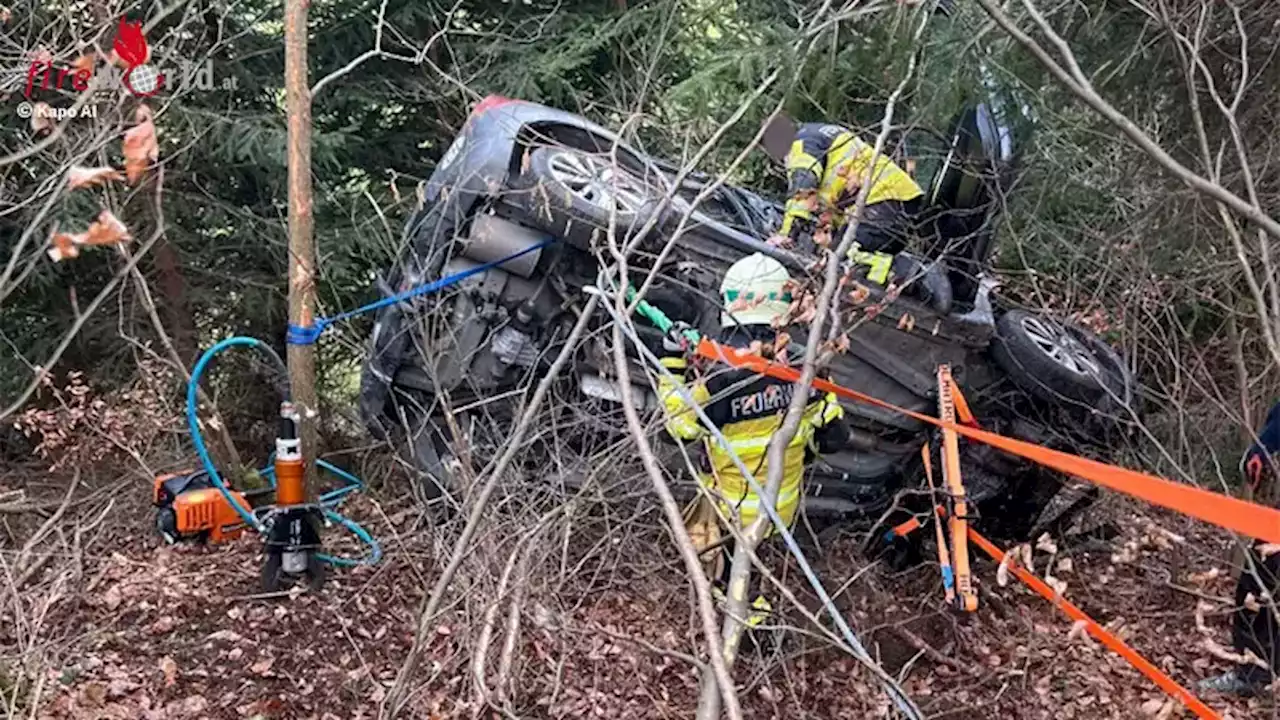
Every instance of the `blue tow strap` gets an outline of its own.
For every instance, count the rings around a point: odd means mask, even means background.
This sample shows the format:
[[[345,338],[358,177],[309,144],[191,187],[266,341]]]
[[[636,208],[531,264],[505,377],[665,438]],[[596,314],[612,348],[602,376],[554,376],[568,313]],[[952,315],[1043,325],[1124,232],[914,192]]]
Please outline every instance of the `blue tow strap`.
[[[186,419],[196,452],[211,481],[247,525],[260,533],[265,530],[263,523],[252,513],[237,502],[213,462],[198,424],[198,394],[199,382],[211,360],[219,353],[236,346],[254,347],[265,352],[284,368],[277,354],[269,345],[255,338],[238,336],[225,339],[213,346],[200,357],[193,369],[187,388]],[[432,293],[543,248],[553,242],[553,237],[497,260],[479,265],[333,316],[318,318],[308,327],[288,324],[285,341],[292,345],[310,345],[316,342],[325,329],[334,323],[416,297]],[[371,549],[362,558],[346,558],[320,554],[319,559],[334,565],[351,566],[376,563],[383,553],[376,540],[358,524],[336,512],[335,508],[350,494],[365,487],[359,478],[322,459],[317,461],[317,466],[343,480],[346,485],[320,495],[320,505],[325,518],[346,528]],[[274,468],[269,457],[267,467],[258,473],[275,488]]]
[[[316,318],[311,326],[307,327],[291,324],[287,326],[286,343],[294,345],[305,345],[314,344],[325,330],[334,323],[393,304],[438,291],[471,277],[545,247],[554,241],[550,238],[535,245],[526,248],[498,260],[482,264],[433,281],[342,313],[329,317]]]

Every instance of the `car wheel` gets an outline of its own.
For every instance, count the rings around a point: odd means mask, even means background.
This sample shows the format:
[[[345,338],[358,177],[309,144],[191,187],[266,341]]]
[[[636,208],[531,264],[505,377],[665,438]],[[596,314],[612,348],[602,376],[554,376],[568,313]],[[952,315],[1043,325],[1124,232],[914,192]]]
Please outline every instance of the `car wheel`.
[[[996,363],[1025,391],[1046,401],[1060,403],[1064,400],[1095,406],[1107,392],[1107,361],[1099,355],[1093,338],[1082,340],[1088,333],[1082,329],[1065,326],[1052,319],[1020,310],[1009,310],[998,321],[991,351]]]
[[[531,213],[533,222],[540,228],[582,247],[589,247],[593,236],[603,236],[611,224],[624,236],[638,230],[655,210],[661,190],[622,166],[606,153],[594,153],[570,147],[540,146],[530,152],[526,172],[521,183],[526,194],[522,203]]]

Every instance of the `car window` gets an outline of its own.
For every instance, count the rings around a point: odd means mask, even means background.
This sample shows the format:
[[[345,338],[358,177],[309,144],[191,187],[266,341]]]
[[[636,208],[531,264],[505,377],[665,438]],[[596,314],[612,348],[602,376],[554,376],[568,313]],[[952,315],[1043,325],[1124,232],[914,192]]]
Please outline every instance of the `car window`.
[[[903,138],[899,147],[900,163],[927,195],[932,196],[932,190],[946,161],[949,148],[947,142],[941,137],[929,131],[914,129],[907,132]]]

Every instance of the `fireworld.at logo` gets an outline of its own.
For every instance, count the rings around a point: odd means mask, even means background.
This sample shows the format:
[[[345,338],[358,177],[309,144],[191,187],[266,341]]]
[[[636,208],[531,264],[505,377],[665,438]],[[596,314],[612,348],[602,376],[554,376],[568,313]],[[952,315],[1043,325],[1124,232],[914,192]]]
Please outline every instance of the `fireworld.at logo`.
[[[166,87],[166,74],[149,64],[150,50],[142,30],[142,23],[121,18],[113,45],[111,59],[102,70],[108,77],[107,88],[115,84],[109,80],[117,73],[117,63],[125,66],[119,82],[127,91],[138,97],[151,97]],[[87,91],[96,69],[96,62],[92,56],[87,56],[70,67],[56,67],[52,60],[35,59],[28,68],[24,96],[30,99],[36,90],[71,90],[82,92]],[[215,90],[211,60],[206,60],[203,64],[197,65],[188,61],[182,62],[179,89],[194,88],[202,90]],[[225,78],[220,85],[221,89],[235,89],[235,77]]]

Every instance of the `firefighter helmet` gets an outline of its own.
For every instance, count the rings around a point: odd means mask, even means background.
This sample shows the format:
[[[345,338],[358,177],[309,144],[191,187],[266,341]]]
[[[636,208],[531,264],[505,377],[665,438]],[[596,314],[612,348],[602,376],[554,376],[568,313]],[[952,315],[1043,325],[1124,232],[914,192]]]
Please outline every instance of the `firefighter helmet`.
[[[769,325],[786,314],[791,302],[789,274],[781,262],[758,252],[736,261],[726,273],[721,286],[721,293],[724,305],[722,324],[727,327],[737,324],[746,325]]]

